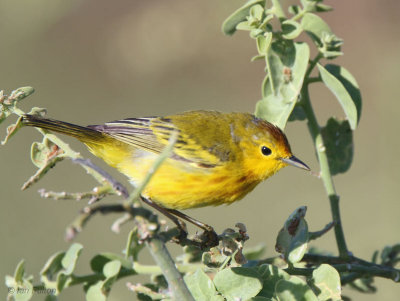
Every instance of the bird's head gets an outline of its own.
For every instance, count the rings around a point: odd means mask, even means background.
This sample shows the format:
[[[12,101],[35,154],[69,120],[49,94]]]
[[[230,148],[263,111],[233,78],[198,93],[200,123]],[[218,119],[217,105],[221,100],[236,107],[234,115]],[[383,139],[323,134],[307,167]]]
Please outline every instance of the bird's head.
[[[275,173],[282,168],[289,165],[303,169],[310,170],[308,166],[292,154],[291,149],[285,134],[276,126],[262,119],[254,118],[246,127],[246,133],[242,135],[247,138],[241,141],[240,145],[243,151],[243,162],[244,168],[256,178],[260,180],[264,180]]]

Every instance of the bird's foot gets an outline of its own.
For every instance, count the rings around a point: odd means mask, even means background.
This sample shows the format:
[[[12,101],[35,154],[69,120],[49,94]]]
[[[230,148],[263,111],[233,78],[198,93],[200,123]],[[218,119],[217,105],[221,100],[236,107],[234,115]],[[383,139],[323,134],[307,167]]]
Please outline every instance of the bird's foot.
[[[218,234],[212,229],[208,230],[206,230],[199,236],[200,246],[200,247],[202,250],[211,248],[219,245],[219,239],[220,241]]]
[[[179,234],[173,237],[172,240],[174,242],[178,244],[185,244],[187,240],[188,232],[185,230],[181,228],[179,230]]]

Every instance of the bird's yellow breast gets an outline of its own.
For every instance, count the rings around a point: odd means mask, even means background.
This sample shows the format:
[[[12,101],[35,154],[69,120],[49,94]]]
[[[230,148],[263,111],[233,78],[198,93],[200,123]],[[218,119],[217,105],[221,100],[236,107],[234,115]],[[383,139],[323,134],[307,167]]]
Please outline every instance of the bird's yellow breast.
[[[150,198],[159,204],[167,208],[176,209],[184,209],[214,205],[229,204],[237,200],[242,198],[256,186],[261,181],[243,173],[242,169],[230,163],[214,167],[202,167],[171,159],[167,159],[152,177],[142,194],[146,197]],[[129,177],[135,185],[139,184],[152,166],[157,155],[148,154],[134,154],[129,161],[122,162],[117,167],[123,173]]]

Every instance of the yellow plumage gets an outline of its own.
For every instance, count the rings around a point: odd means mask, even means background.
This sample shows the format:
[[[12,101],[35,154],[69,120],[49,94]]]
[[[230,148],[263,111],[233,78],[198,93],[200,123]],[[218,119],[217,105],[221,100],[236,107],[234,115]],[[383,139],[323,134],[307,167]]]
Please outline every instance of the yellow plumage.
[[[23,116],[24,124],[47,129],[73,136],[86,144],[91,152],[129,177],[133,183],[140,183],[161,151],[165,148],[172,133],[178,131],[178,138],[171,156],[167,158],[143,191],[143,196],[168,209],[182,209],[231,203],[242,198],[258,184],[288,164],[307,169],[306,165],[292,155],[288,142],[283,132],[272,124],[245,113],[222,113],[211,111],[194,111],[165,117],[130,118],[93,126],[83,127],[59,121],[28,115]]]

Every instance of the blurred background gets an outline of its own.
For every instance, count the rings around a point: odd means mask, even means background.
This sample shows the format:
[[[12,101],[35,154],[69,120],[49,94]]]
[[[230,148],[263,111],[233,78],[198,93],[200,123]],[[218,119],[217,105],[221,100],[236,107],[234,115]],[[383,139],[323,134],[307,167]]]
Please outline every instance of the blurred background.
[[[228,38],[222,34],[220,28],[224,19],[244,2],[238,0],[196,1],[172,0],[168,1],[46,0],[24,1],[2,0],[0,4],[0,35],[2,48],[0,56],[0,86],[7,94],[17,87],[31,85],[37,91],[20,105],[27,112],[33,106],[45,107],[51,117],[80,124],[96,124],[121,118],[169,114],[194,109],[253,112],[260,95],[260,87],[264,74],[262,62],[249,63],[256,50],[255,43],[245,31]],[[337,36],[344,39],[344,55],[335,62],[346,67],[357,79],[363,95],[363,110],[360,124],[354,135],[355,151],[353,164],[349,172],[335,177],[336,188],[341,198],[342,219],[349,249],[362,258],[369,259],[376,249],[399,242],[400,212],[398,189],[400,164],[397,113],[400,108],[398,96],[400,60],[400,21],[398,14],[400,3],[394,0],[380,1],[325,1],[335,9],[323,16]],[[29,158],[31,142],[42,137],[33,129],[25,128],[0,150],[0,201],[1,279],[7,274],[13,274],[16,265],[23,257],[26,261],[26,272],[39,281],[39,272],[46,260],[55,252],[67,249],[70,244],[64,241],[64,229],[87,202],[55,201],[40,198],[36,191],[44,187],[49,190],[86,191],[96,183],[78,167],[66,161],[61,163],[42,180],[27,191],[19,191],[22,184],[36,171]],[[308,206],[307,219],[311,230],[319,230],[331,220],[328,201],[321,181],[301,170],[287,168],[260,186],[242,201],[229,206],[191,210],[185,212],[214,226],[218,233],[240,221],[246,224],[250,238],[247,245],[267,244],[267,256],[274,256],[275,237],[288,215],[300,205]],[[76,271],[83,274],[89,272],[89,259],[99,252],[122,252],[130,226],[125,226],[119,235],[112,233],[109,228],[116,216],[97,216],[75,240],[85,246]],[[288,123],[286,131],[295,154],[318,172],[318,165],[305,122]],[[314,85],[310,95],[322,125],[330,115],[344,116],[334,97],[321,85]],[[398,300],[400,286],[388,280],[377,279],[378,294],[365,296],[345,288],[343,293],[357,300]],[[143,282],[147,279],[133,277],[113,287],[109,300],[135,299],[125,286],[126,281]],[[123,177],[89,154],[85,147],[72,139],[64,138],[77,150],[110,172],[119,180],[126,181]],[[312,244],[336,254],[336,246],[332,232]],[[81,287],[67,288],[59,300],[78,300],[84,298]],[[145,249],[141,261],[153,264]],[[0,289],[0,295],[6,296],[4,283]],[[173,252],[179,250],[170,243],[168,248]],[[1,126],[0,133],[5,134],[5,125]]]

